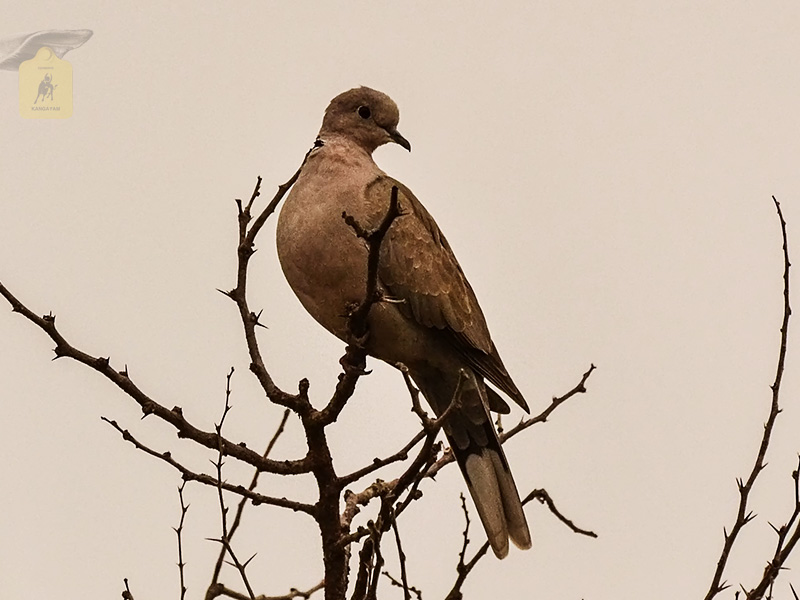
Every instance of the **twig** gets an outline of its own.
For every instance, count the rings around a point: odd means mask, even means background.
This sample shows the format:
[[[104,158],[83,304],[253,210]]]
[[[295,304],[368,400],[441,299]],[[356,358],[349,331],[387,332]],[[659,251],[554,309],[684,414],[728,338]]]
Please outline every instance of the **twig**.
[[[380,247],[384,238],[395,219],[401,215],[398,198],[398,187],[393,185],[391,191],[389,207],[383,219],[377,228],[371,231],[366,230],[350,215],[345,212],[342,213],[342,217],[345,221],[355,232],[357,236],[365,240],[369,247],[367,266],[366,291],[364,299],[349,315],[349,329],[357,340],[366,335],[368,331],[367,318],[373,304],[382,298],[382,294],[377,285],[380,256]]]
[[[149,455],[165,462],[180,472],[184,481],[194,481],[216,488],[219,484],[216,478],[209,475],[192,471],[175,460],[169,451],[159,452],[150,448],[138,440],[127,430],[122,428],[116,421],[101,416],[102,420],[110,425],[120,433],[125,441],[129,441],[138,449]],[[286,499],[267,496],[247,489],[240,485],[234,485],[226,482],[222,482],[223,489],[249,499],[255,505],[263,504],[287,508],[297,512],[301,512],[314,516],[314,506]]]
[[[797,523],[800,516],[800,457],[798,457],[798,465],[792,474],[794,485],[794,509],[786,524],[778,528],[771,525],[777,536],[776,548],[772,557],[766,566],[761,580],[751,591],[746,593],[747,600],[759,600],[764,594],[769,587],[768,599],[772,597],[772,588],[781,570],[785,569],[785,563],[789,556],[800,539],[800,524]]]
[[[383,575],[390,581],[392,585],[396,587],[403,588],[403,583],[394,578],[388,571],[383,571]],[[408,586],[408,591],[412,593],[416,596],[417,600],[422,600],[422,594],[421,590],[413,586]]]
[[[406,568],[406,557],[403,551],[398,527],[394,511],[391,511],[391,525],[395,535],[395,539],[396,543],[401,574],[402,587],[404,592],[404,600],[411,600],[410,589],[408,583]]]
[[[469,535],[469,531],[471,523],[466,503],[465,497],[462,492],[460,495],[462,510],[465,520],[465,527],[463,533],[463,542],[456,567],[457,575],[456,581],[444,600],[460,600],[464,597],[461,592],[461,588],[467,577],[478,562],[487,552],[490,546],[488,540],[483,544],[470,561],[465,562],[466,551],[470,542]]]
[[[169,409],[155,401],[136,386],[129,376],[127,370],[117,371],[111,367],[109,358],[93,356],[74,347],[66,339],[56,328],[55,317],[51,314],[39,317],[14,296],[1,282],[0,293],[11,305],[12,311],[20,314],[43,330],[56,344],[54,351],[57,358],[68,357],[97,371],[116,385],[140,406],[144,416],[154,415],[176,428],[178,437],[189,439],[204,447],[215,450],[221,446],[225,455],[230,456],[255,467],[262,471],[278,474],[297,474],[306,473],[311,470],[311,460],[307,457],[299,460],[277,461],[265,459],[257,453],[244,446],[219,437],[216,433],[205,432],[195,427],[186,420],[180,407]]]
[[[454,391],[447,407],[443,412],[434,419],[430,419],[422,407],[419,398],[419,391],[414,385],[411,379],[408,369],[405,365],[400,364],[399,367],[403,376],[412,401],[412,410],[420,419],[422,423],[424,432],[438,431],[444,424],[453,412],[459,409],[461,405],[461,391],[464,383],[468,377],[464,369],[459,370],[459,377]]]
[[[469,535],[470,519],[464,496],[460,494],[461,502],[466,524],[463,533],[463,542],[456,568],[457,574],[456,581],[444,600],[459,600],[463,598],[461,588],[467,577],[477,564],[487,553],[490,545],[487,539],[469,561],[465,562],[466,551],[470,542]],[[522,501],[523,507],[535,498],[543,504],[546,504],[552,513],[569,528],[576,533],[590,537],[598,538],[594,532],[580,528],[556,509],[555,505],[547,491],[543,489],[534,489]]]
[[[181,510],[181,514],[178,527],[173,529],[177,535],[178,557],[178,563],[180,583],[180,596],[181,600],[185,599],[187,589],[185,583],[185,574],[184,572],[185,564],[183,556],[182,533],[186,515],[190,507],[184,503],[183,491],[187,482],[184,481],[178,488],[178,492]]]
[[[268,444],[263,454],[265,458],[269,456],[275,444],[284,431],[286,423],[290,414],[290,409],[285,409],[281,420],[276,430]],[[228,537],[231,539],[238,529],[247,500],[247,496],[243,496],[239,502],[233,522],[230,527]],[[223,545],[217,559],[213,572],[211,585],[217,584],[226,551]],[[260,473],[256,470],[247,489],[252,492],[257,485]]]
[[[340,482],[344,487],[387,465],[400,461],[407,460],[410,450],[426,437],[425,431],[420,431],[399,451],[385,458],[375,458],[371,464],[357,470],[350,474],[340,477]]]
[[[380,546],[380,536],[374,545],[374,551],[375,561],[371,577],[370,585],[366,599],[367,600],[377,600],[377,590],[380,577],[380,572],[384,565],[384,560],[381,553]]]
[[[246,573],[246,567],[255,555],[254,555],[244,563],[240,562],[234,552],[230,543],[230,536],[227,523],[228,508],[225,504],[222,483],[222,468],[224,464],[224,456],[221,447],[220,448],[216,463],[218,500],[220,508],[222,536],[219,541],[233,562],[233,564],[238,571],[251,600],[255,600],[255,596]],[[231,409],[230,401],[231,391],[231,380],[235,369],[232,366],[226,378],[225,405],[219,423],[214,427],[221,438],[224,423],[227,416]],[[215,581],[218,573],[214,572]]]
[[[499,435],[498,438],[502,444],[522,431],[535,424],[546,422],[547,418],[560,406],[565,402],[577,394],[586,392],[585,383],[596,368],[594,364],[591,364],[589,369],[583,374],[579,382],[570,390],[561,396],[553,398],[549,406],[543,411],[537,415],[528,419],[524,419],[515,427]],[[444,466],[455,461],[452,451],[448,449],[442,457],[432,466],[426,477],[434,477]]]
[[[780,347],[774,383],[771,385],[772,395],[770,410],[753,467],[745,483],[738,477],[737,482],[739,494],[739,502],[735,521],[730,531],[723,529],[724,539],[723,548],[715,570],[709,590],[704,599],[709,600],[728,587],[722,578],[730,553],[741,529],[754,518],[754,514],[749,510],[747,505],[750,493],[759,475],[765,467],[765,459],[775,422],[780,411],[779,404],[780,388],[785,365],[789,323],[791,308],[789,299],[790,285],[790,264],[786,226],[779,202],[772,196],[780,222],[784,263],[783,281],[784,312],[780,333]],[[762,585],[748,594],[748,600],[760,598],[766,590],[768,581]],[[777,569],[773,578],[777,576]]]
[[[583,375],[577,385],[565,394],[559,397],[554,397],[548,407],[536,416],[526,419],[521,420],[517,425],[501,435],[501,441],[503,442],[518,434],[520,432],[537,423],[541,423],[546,422],[551,413],[566,401],[575,395],[587,392],[585,384],[589,377],[596,368],[592,363],[589,368]]]
[[[306,591],[302,591],[292,587],[289,593],[283,595],[277,596],[258,595],[254,600],[294,600],[299,598],[304,600],[308,600],[314,594],[324,588],[324,581],[322,581]],[[204,600],[213,600],[220,596],[224,596],[232,598],[236,600],[250,600],[249,596],[229,589],[224,584],[218,583],[209,588]]]
[[[598,538],[597,534],[592,531],[583,529],[575,525],[571,520],[566,517],[556,508],[555,504],[547,491],[543,489],[535,489],[528,494],[522,501],[523,506],[535,498],[543,504],[547,505],[552,514],[555,516],[570,529],[575,533],[594,538]]]
[[[358,569],[355,583],[352,595],[350,600],[365,600],[369,583],[369,579],[372,569],[372,560],[374,555],[373,538],[368,538],[364,543],[359,553]]]
[[[127,578],[124,578],[125,589],[126,590],[122,592],[122,596],[123,600],[134,600],[134,597],[130,590],[129,584]]]
[[[307,152],[301,165],[290,179],[279,187],[271,201],[250,225],[252,218],[251,209],[256,198],[260,195],[261,177],[259,177],[250,199],[244,207],[241,199],[237,199],[239,232],[237,251],[237,278],[236,287],[223,293],[237,304],[244,329],[246,343],[251,361],[250,368],[258,380],[270,401],[299,413],[310,411],[311,405],[302,394],[289,394],[276,386],[265,366],[257,341],[256,327],[260,325],[257,314],[251,311],[248,305],[246,292],[249,261],[255,251],[254,245],[256,236],[282,199],[297,179],[313,148]]]

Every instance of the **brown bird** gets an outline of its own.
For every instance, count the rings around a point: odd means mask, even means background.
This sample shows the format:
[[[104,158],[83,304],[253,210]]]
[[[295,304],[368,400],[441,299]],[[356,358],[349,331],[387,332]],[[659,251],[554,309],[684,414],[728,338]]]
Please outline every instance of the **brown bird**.
[[[398,132],[399,110],[389,96],[364,86],[344,92],[333,99],[326,110],[316,144],[282,208],[277,227],[277,251],[285,277],[307,311],[326,329],[346,342],[352,338],[348,328],[348,311],[365,299],[368,246],[342,218],[345,211],[366,231],[377,228],[389,209],[392,186],[397,186],[401,215],[394,220],[380,246],[378,286],[386,301],[375,302],[368,315],[367,353],[395,366],[402,362],[437,416],[445,412],[460,384],[460,406],[447,418],[444,429],[495,554],[500,558],[507,556],[509,538],[522,549],[531,547],[531,538],[517,489],[488,410],[507,414],[511,409],[498,393],[484,383],[486,379],[527,411],[528,405],[509,375],[493,343],[478,301],[452,250],[433,218],[408,188],[386,174],[373,162],[372,153],[378,147],[391,141],[411,151],[410,143]]]

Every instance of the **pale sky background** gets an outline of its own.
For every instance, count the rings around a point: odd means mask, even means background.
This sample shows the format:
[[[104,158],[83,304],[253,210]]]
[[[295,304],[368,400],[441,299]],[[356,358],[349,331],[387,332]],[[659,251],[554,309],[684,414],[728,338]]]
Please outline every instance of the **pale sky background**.
[[[475,289],[506,364],[536,413],[576,383],[592,361],[598,366],[588,390],[506,448],[521,491],[544,486],[565,514],[601,536],[595,540],[574,535],[538,504],[528,508],[535,547],[500,562],[487,556],[464,587],[467,598],[630,599],[703,598],[737,502],[735,478],[749,473],[767,412],[780,337],[782,254],[772,193],[783,203],[795,262],[800,266],[800,5],[796,2],[548,2],[508,2],[500,9],[473,2],[246,2],[223,4],[45,2],[5,6],[0,37],[55,28],[94,30],[92,40],[66,56],[74,68],[74,115],[68,120],[23,120],[18,116],[17,73],[0,70],[0,280],[40,315],[52,310],[63,333],[77,346],[128,367],[134,382],[166,406],[180,405],[191,422],[210,430],[222,411],[226,371],[236,367],[227,435],[261,448],[272,434],[282,411],[267,404],[252,378],[235,306],[216,291],[234,283],[237,197],[247,197],[260,174],[266,199],[293,173],[316,135],[323,111],[332,96],[362,83],[389,93],[401,108],[400,130],[414,145],[411,155],[395,145],[376,152],[378,165],[413,189],[444,230]],[[135,404],[99,375],[72,361],[51,361],[53,345],[40,330],[6,308],[0,309],[0,380],[2,384],[0,598],[115,598],[128,577],[137,600],[179,598],[174,532],[178,519],[177,473],[126,444],[99,416],[113,417],[147,443],[209,471],[208,458],[154,419],[142,420]],[[250,306],[266,311],[260,341],[273,377],[288,390],[308,376],[315,402],[324,403],[334,386],[343,346],[307,316],[282,278],[274,249],[274,218],[262,232],[251,270]],[[751,500],[759,518],[746,528],[727,580],[753,587],[773,550],[774,536],[766,521],[781,524],[793,508],[792,472],[800,446],[800,323],[794,322],[780,418],[766,471]],[[314,522],[278,508],[249,508],[236,547],[242,557],[259,552],[249,571],[257,593],[278,594],[316,584],[322,573]],[[451,467],[423,488],[426,497],[400,522],[411,580],[428,600],[442,597],[452,584],[463,524],[458,495],[465,486]],[[392,369],[371,361],[373,369],[331,433],[341,472],[393,451],[417,430],[402,381]],[[213,489],[189,485],[185,543],[189,597],[198,598],[208,584],[220,526]],[[310,478],[265,484],[264,493],[314,498]],[[300,428],[294,421],[273,456],[293,459],[304,452]],[[783,575],[775,598],[791,598],[788,583],[800,584],[793,571]],[[249,480],[249,471],[228,462],[227,478]],[[402,597],[384,581],[381,598]],[[221,580],[241,590],[235,573]],[[400,572],[388,549],[390,571]]]

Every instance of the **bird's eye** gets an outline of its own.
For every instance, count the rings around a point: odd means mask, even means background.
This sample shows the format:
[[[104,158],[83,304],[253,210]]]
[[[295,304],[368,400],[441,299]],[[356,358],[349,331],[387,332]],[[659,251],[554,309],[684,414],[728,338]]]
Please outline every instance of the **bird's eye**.
[[[366,120],[370,118],[371,114],[370,108],[367,106],[360,106],[357,110],[358,113],[361,118]]]

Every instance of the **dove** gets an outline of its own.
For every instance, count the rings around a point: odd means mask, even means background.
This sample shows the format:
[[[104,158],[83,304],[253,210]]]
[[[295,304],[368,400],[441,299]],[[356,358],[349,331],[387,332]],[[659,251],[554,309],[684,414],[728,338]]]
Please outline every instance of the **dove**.
[[[380,91],[360,86],[337,95],[326,108],[318,138],[280,212],[276,232],[277,254],[286,279],[306,311],[323,327],[346,343],[354,338],[348,324],[348,314],[363,301],[366,295],[368,246],[345,220],[345,214],[366,231],[377,229],[389,210],[393,186],[397,188],[399,212],[380,244],[377,283],[381,298],[370,307],[363,345],[369,355],[395,366],[403,365],[437,417],[445,413],[458,391],[458,400],[442,425],[495,555],[503,559],[509,552],[509,539],[521,549],[531,548],[531,535],[513,476],[497,435],[490,412],[508,413],[511,407],[487,382],[529,412],[527,403],[501,360],[474,292],[445,237],[429,212],[407,187],[381,170],[371,156],[378,147],[391,142],[411,151],[411,144],[398,132],[399,110],[393,99]]]

